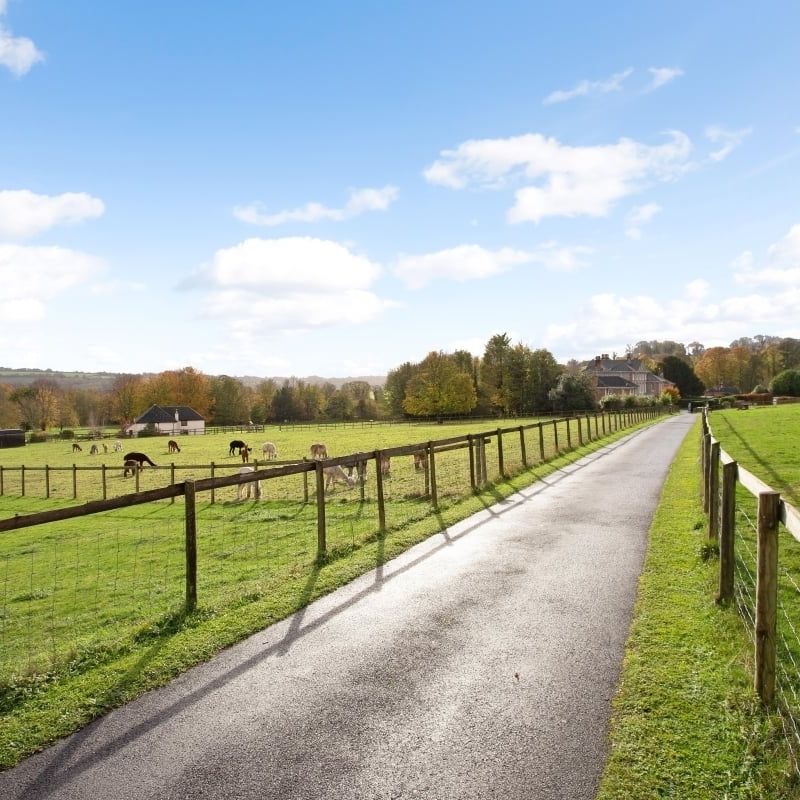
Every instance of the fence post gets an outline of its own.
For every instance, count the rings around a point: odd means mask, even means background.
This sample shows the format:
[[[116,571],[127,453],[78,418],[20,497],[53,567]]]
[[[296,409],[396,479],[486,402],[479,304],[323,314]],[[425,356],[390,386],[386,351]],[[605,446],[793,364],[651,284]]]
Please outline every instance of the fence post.
[[[210,491],[210,501],[213,505],[215,502],[215,488],[213,484]],[[210,467],[211,476],[212,480],[215,476],[215,463],[211,460]]]
[[[430,467],[431,504],[434,509],[438,509],[438,498],[436,481],[435,460],[434,444],[432,440],[428,444],[428,452]]]
[[[733,596],[735,555],[735,506],[737,471],[736,461],[723,464],[722,472],[722,493],[720,523],[720,570],[718,602],[731,600]]]
[[[25,466],[21,465],[20,469],[21,475],[20,474],[21,488],[21,496],[25,498]]]
[[[709,499],[708,538],[713,541],[718,540],[719,518],[719,478],[720,444],[718,441],[714,441],[710,444],[709,467],[708,483]]]
[[[528,465],[527,458],[525,438],[524,431],[524,427],[521,425],[519,429],[520,439],[521,457],[522,459],[523,467],[527,469]]]
[[[558,436],[557,421],[555,420],[553,421],[554,437],[554,446],[556,456],[560,452],[559,447]]]
[[[763,703],[771,705],[774,699],[775,681],[777,604],[778,523],[779,519],[780,493],[771,491],[758,494],[758,550],[755,621],[755,672],[754,687]]]
[[[309,498],[308,481],[308,470],[303,473],[303,499],[304,503],[308,503]]]
[[[196,493],[194,480],[188,479],[184,482],[185,494],[185,529],[186,593],[185,602],[186,610],[190,612],[196,608],[197,600],[197,555],[196,532]]]
[[[703,437],[701,446],[702,448],[702,456],[701,460],[703,472],[702,478],[703,482],[702,492],[703,508],[704,513],[708,513],[709,508],[708,485],[708,481],[710,454],[710,441],[711,437],[710,433],[706,433]]]
[[[103,500],[107,499],[107,485],[106,466],[104,462],[101,466],[102,492]],[[174,497],[173,500],[174,503]]]
[[[600,434],[599,431],[598,415],[595,412],[594,416],[595,428],[595,438],[598,438]],[[603,426],[603,433],[605,432]]]
[[[77,478],[76,465],[73,463],[72,470],[73,495],[73,499],[77,499]]]
[[[566,416],[565,421],[566,426],[567,446],[568,451],[572,449],[571,430],[570,422],[571,418]]]
[[[605,438],[606,434],[606,416],[605,412],[601,412],[600,418],[601,418],[602,430],[602,434]]]
[[[469,455],[470,482],[472,490],[475,491],[476,487],[476,479],[475,474],[476,472],[474,443],[472,434],[468,434],[467,436]]]
[[[0,495],[1,497],[4,493],[4,468],[1,464],[0,467]]]
[[[49,469],[49,465],[45,465],[45,496],[48,500],[50,496],[50,490]]]
[[[377,496],[378,512],[379,532],[384,533],[386,529],[385,506],[384,501],[383,476],[381,466],[381,450],[376,450],[374,454],[376,467],[376,482]]]
[[[316,488],[317,522],[318,545],[317,548],[317,558],[320,559],[326,554],[326,521],[325,498],[324,475],[322,461],[318,459],[315,464]]]
[[[502,435],[502,431],[499,427],[497,430],[498,452],[498,469],[500,477],[505,476],[504,461],[503,444]]]
[[[175,466],[174,462],[171,462],[170,467],[170,485],[174,487],[175,481]],[[174,495],[170,500],[170,504],[174,504],[175,500]]]
[[[582,419],[579,415],[576,418],[579,447],[583,445]]]
[[[138,493],[140,490],[140,472],[142,468],[142,465],[138,464],[135,467],[135,491]]]

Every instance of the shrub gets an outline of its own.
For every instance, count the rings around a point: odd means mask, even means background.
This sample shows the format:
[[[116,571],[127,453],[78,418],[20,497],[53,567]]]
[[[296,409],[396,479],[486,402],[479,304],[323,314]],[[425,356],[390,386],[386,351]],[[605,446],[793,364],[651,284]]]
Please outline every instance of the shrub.
[[[29,443],[40,443],[47,442],[48,438],[46,432],[31,432],[29,440]]]
[[[149,423],[138,433],[138,437],[149,437],[158,436],[159,434],[154,423]]]
[[[769,389],[774,395],[791,396],[800,396],[800,370],[794,369],[787,369],[775,376],[770,383]]]
[[[75,431],[66,429],[60,432],[59,438],[64,440],[75,439]]]
[[[599,405],[603,411],[617,411],[621,409],[623,405],[623,398],[618,395],[606,395],[599,400]]]
[[[637,407],[637,397],[634,395],[626,395],[623,400],[623,407],[627,409]]]

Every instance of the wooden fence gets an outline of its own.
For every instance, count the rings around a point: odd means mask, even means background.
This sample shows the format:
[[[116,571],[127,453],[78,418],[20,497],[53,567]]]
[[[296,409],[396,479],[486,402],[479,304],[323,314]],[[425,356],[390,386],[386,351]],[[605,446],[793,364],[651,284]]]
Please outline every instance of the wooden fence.
[[[334,466],[353,467],[363,476],[367,462],[374,462],[379,533],[386,530],[383,477],[379,464],[386,458],[420,455],[426,496],[435,512],[438,506],[438,492],[436,471],[437,455],[453,450],[469,449],[469,486],[476,492],[489,483],[488,452],[496,452],[496,475],[507,476],[504,460],[504,442],[509,437],[519,437],[524,469],[532,464],[526,446],[525,433],[533,431],[538,451],[536,463],[545,462],[544,429],[553,425],[557,455],[606,436],[612,433],[664,415],[670,411],[660,406],[612,413],[588,415],[504,428],[373,451],[356,453],[319,461],[302,461],[255,469],[252,473],[175,481],[175,465],[161,468],[170,471],[170,485],[72,506],[0,520],[0,533],[163,500],[174,501],[176,497],[183,497],[185,504],[185,603],[187,610],[195,609],[197,602],[196,495],[208,491],[212,500],[217,489],[302,474],[304,481],[304,502],[310,502],[309,480],[313,480],[317,511],[317,556],[322,559],[326,552],[325,468]],[[21,470],[23,488],[25,473],[37,469],[52,471],[54,467],[0,468],[0,491],[4,472],[15,469]],[[100,470],[104,493],[107,467],[75,467],[68,469],[75,475],[77,470]],[[565,423],[566,442],[558,443],[558,425]]]
[[[778,540],[779,524],[783,524],[790,535],[800,542],[800,513],[795,507],[783,500],[778,492],[745,469],[723,450],[711,431],[708,409],[704,408],[701,427],[702,443],[703,509],[708,515],[708,538],[719,543],[719,582],[718,601],[731,601],[734,597],[736,554],[736,487],[741,486],[757,500],[755,606],[753,620],[755,653],[754,688],[763,702],[769,705],[774,704],[776,687],[776,661],[778,626]],[[787,618],[787,624],[794,630],[791,620]]]

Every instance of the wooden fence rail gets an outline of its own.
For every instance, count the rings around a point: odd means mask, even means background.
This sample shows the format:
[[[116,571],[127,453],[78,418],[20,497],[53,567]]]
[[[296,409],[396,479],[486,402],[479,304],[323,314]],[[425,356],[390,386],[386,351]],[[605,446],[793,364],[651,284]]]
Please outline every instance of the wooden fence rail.
[[[736,487],[738,483],[757,499],[757,542],[755,620],[755,654],[754,687],[762,701],[768,705],[774,704],[775,690],[777,617],[778,559],[778,527],[780,522],[796,540],[800,541],[800,513],[795,507],[783,500],[778,492],[737,463],[729,454],[722,450],[710,427],[708,407],[703,409],[701,426],[703,495],[703,510],[709,515],[708,537],[712,540],[719,538],[720,557],[718,601],[731,601],[734,595],[735,531]],[[720,465],[722,472],[720,488]]]
[[[526,429],[538,432],[540,460],[544,461],[543,425],[558,424],[558,420],[518,426],[365,452],[360,452],[318,461],[270,462],[270,467],[262,467],[255,461],[252,473],[216,476],[215,469],[231,467],[241,468],[241,464],[180,465],[182,469],[210,469],[212,477],[175,482],[176,464],[148,469],[170,470],[170,485],[144,491],[138,491],[113,498],[89,501],[80,505],[0,519],[0,534],[31,527],[163,500],[171,500],[183,495],[185,504],[185,542],[186,606],[190,611],[197,605],[197,544],[196,493],[208,492],[213,503],[215,490],[294,475],[304,475],[304,502],[308,502],[308,474],[315,473],[317,520],[317,558],[323,558],[326,552],[325,468],[334,466],[355,467],[363,478],[366,463],[373,461],[376,477],[379,532],[386,530],[384,487],[380,464],[386,458],[421,454],[426,496],[434,510],[438,507],[437,464],[436,455],[467,447],[469,454],[469,480],[471,489],[476,492],[488,483],[487,451],[493,444],[497,457],[497,475],[502,478],[505,474],[503,437],[514,435],[521,437],[523,468],[528,467],[524,439]],[[598,417],[602,416],[602,429],[609,434],[664,415],[670,410],[660,407],[650,407],[594,416],[595,438],[600,431]],[[107,465],[99,467],[4,467],[0,464],[0,495],[3,488],[3,474],[19,468],[22,476],[33,470],[44,470],[47,477],[54,470],[72,471],[74,488],[78,470],[98,470],[102,473],[104,494]],[[585,417],[587,440],[591,440],[591,415]],[[558,447],[556,430],[555,456],[565,451]],[[139,471],[136,467],[135,474],[138,480]]]

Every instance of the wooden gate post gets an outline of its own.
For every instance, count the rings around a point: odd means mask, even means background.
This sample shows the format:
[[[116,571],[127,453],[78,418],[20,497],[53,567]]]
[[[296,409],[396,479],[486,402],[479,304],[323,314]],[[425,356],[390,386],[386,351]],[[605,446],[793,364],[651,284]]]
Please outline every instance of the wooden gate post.
[[[554,436],[554,442],[555,452],[556,456],[560,451],[558,437],[557,420],[553,420]]]
[[[737,472],[737,464],[733,460],[723,464],[722,473],[722,493],[720,523],[720,568],[718,602],[729,601],[733,598],[735,558],[735,507]]]
[[[565,419],[566,426],[567,446],[568,451],[572,449],[571,432],[571,428],[570,424],[571,418],[567,417]]]
[[[215,504],[215,488],[213,483],[210,490],[210,500],[211,504]],[[211,460],[210,467],[210,477],[213,479],[215,476],[215,463]]]
[[[49,465],[45,465],[45,496],[48,500],[50,496],[50,486],[49,469]],[[105,500],[105,495],[104,498]]]
[[[196,608],[197,600],[197,554],[196,531],[196,493],[194,480],[188,479],[184,483],[185,491],[185,563],[186,567],[185,582],[185,602],[186,610],[190,612]]]
[[[521,425],[519,429],[520,439],[521,457],[522,459],[523,467],[527,469],[528,465],[527,458],[525,438],[524,431],[524,427]]]
[[[579,447],[583,445],[582,419],[579,415],[576,418],[578,438]]]
[[[713,541],[718,540],[719,522],[719,478],[720,444],[718,441],[712,441],[710,448],[708,485],[709,492],[708,538]]]
[[[21,497],[25,497],[25,466],[21,464],[20,471],[21,493]]]
[[[543,462],[545,461],[545,451],[544,442],[543,427],[543,423],[539,422],[538,425],[538,437],[540,457],[540,461]]]
[[[170,469],[170,485],[174,487],[175,481],[175,466],[174,462],[171,462]],[[174,504],[176,498],[173,496],[170,501],[171,504]]]
[[[77,499],[77,478],[76,465],[73,463],[72,470],[73,496],[73,499]]]
[[[320,559],[326,554],[326,523],[325,496],[324,475],[322,461],[317,459],[315,466],[316,487],[317,523],[318,542],[317,549],[317,558]]]
[[[474,492],[476,489],[476,471],[474,443],[472,434],[468,434],[467,437],[469,456],[470,482],[471,488]]]
[[[755,617],[755,671],[754,688],[764,704],[770,705],[774,702],[776,649],[777,605],[778,523],[779,519],[780,493],[771,491],[758,494],[758,550]]]

